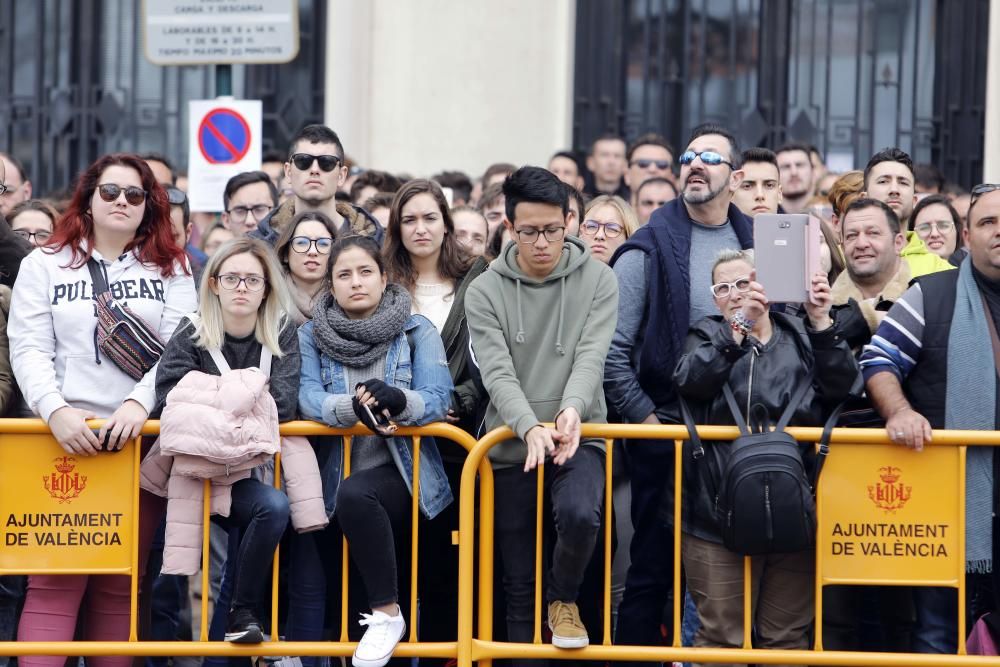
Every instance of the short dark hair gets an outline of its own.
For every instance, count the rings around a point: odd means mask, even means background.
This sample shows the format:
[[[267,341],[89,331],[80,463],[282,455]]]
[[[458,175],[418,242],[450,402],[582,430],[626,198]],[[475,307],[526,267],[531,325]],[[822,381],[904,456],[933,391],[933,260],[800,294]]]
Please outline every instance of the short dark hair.
[[[471,197],[472,187],[472,182],[468,175],[460,171],[443,171],[433,176],[432,180],[436,181],[440,186],[450,188],[453,195],[453,201],[457,199],[468,202]]]
[[[760,147],[754,147],[743,151],[741,158],[741,163],[744,164],[751,162],[758,163],[767,163],[777,167],[777,157],[776,153],[766,148]]]
[[[384,274],[386,270],[384,261],[382,255],[381,249],[376,241],[370,237],[357,234],[351,234],[336,239],[333,244],[329,256],[329,260],[328,279],[332,273],[335,264],[341,253],[352,247],[356,247],[361,249],[375,262],[380,274]]]
[[[900,221],[894,210],[885,203],[880,200],[868,197],[861,197],[850,203],[845,210],[841,219],[841,225],[842,235],[845,228],[846,219],[849,213],[872,208],[878,208],[884,213],[891,233],[894,236],[900,233],[901,229]]]
[[[963,247],[962,230],[961,218],[948,197],[943,194],[931,194],[921,199],[914,208],[909,219],[909,226],[915,229],[916,222],[920,213],[928,207],[937,204],[945,206],[948,211],[957,232],[956,249]]]
[[[944,175],[936,165],[924,163],[914,165],[913,170],[915,185],[936,189],[939,193],[943,191],[946,180]]]
[[[378,192],[396,193],[403,185],[398,178],[390,173],[376,170],[368,170],[358,176],[355,180],[350,189],[350,196],[352,203],[359,205],[362,203],[357,200],[363,189],[370,186],[374,186]]]
[[[578,176],[583,174],[583,169],[580,160],[574,152],[567,150],[560,150],[552,155],[549,160],[549,165],[555,158],[564,158],[573,162],[577,169]]]
[[[372,196],[363,203],[362,208],[369,212],[383,207],[389,209],[391,209],[394,193],[389,193],[379,192]]]
[[[774,151],[775,157],[781,153],[798,151],[804,153],[809,159],[814,147],[807,143],[795,141],[790,141],[783,144]]]
[[[10,153],[0,152],[0,158],[4,159],[12,165],[19,173],[22,182],[29,180],[26,173],[23,163],[17,158]]]
[[[272,208],[277,207],[279,198],[277,189],[266,172],[260,171],[249,171],[247,172],[242,172],[234,176],[227,181],[223,194],[224,210],[228,211],[231,198],[238,190],[246,186],[259,182],[267,184],[272,200]]]
[[[517,169],[516,165],[509,163],[504,163],[500,162],[489,165],[483,174],[482,181],[485,185],[493,176],[500,174],[510,175]]]
[[[643,188],[649,185],[662,184],[669,185],[677,197],[680,194],[675,184],[671,181],[665,178],[659,177],[651,177],[641,182],[635,192],[637,202]]]
[[[190,221],[190,205],[187,193],[174,186],[170,186],[166,188],[168,196],[168,201],[172,210],[175,206],[181,208],[183,225],[186,229]],[[174,203],[174,199],[180,199],[181,203]]]
[[[500,197],[504,194],[502,183],[494,183],[484,188],[483,192],[480,198],[478,205],[479,210],[482,211],[487,207],[495,204]]]
[[[154,161],[162,163],[169,170],[171,177],[170,185],[174,185],[176,183],[177,173],[173,164],[167,157],[162,154],[154,152],[151,152],[139,155],[139,158],[146,162]]]
[[[870,173],[875,166],[883,162],[897,162],[907,167],[912,174],[914,170],[913,162],[909,154],[902,150],[896,147],[890,147],[880,150],[871,157],[866,166],[863,173],[863,187],[867,190]]]
[[[297,145],[301,140],[310,143],[327,143],[337,145],[338,155],[343,161],[345,152],[343,145],[337,134],[328,126],[320,124],[311,124],[302,128],[293,138],[290,145],[288,156],[289,161],[296,150]]]
[[[283,163],[286,162],[286,157],[282,152],[275,150],[271,150],[264,153],[262,157],[262,163],[275,162]]]
[[[688,146],[699,137],[712,134],[724,137],[730,145],[730,160],[733,170],[737,170],[742,166],[741,157],[741,153],[738,141],[733,133],[723,126],[711,123],[703,123],[693,129],[687,143]]]
[[[582,192],[573,186],[565,183],[563,185],[567,195],[567,207],[568,209],[569,200],[572,199],[576,201],[578,208],[579,214],[582,218],[586,209],[586,203],[585,198]]]
[[[534,166],[523,166],[512,173],[503,183],[502,191],[505,197],[505,211],[507,218],[512,224],[515,220],[515,209],[518,204],[523,202],[547,204],[559,206],[564,217],[568,211],[568,195],[564,183],[546,169]]]
[[[668,151],[672,159],[676,157],[676,153],[672,145],[661,135],[657,133],[646,133],[635,139],[628,147],[626,154],[626,158],[627,162],[631,162],[632,156],[639,147],[647,145],[653,145],[661,147]]]
[[[590,151],[590,155],[593,155],[595,147],[599,142],[606,141],[616,141],[620,142],[627,147],[627,143],[624,138],[614,133],[605,133],[592,140]]]

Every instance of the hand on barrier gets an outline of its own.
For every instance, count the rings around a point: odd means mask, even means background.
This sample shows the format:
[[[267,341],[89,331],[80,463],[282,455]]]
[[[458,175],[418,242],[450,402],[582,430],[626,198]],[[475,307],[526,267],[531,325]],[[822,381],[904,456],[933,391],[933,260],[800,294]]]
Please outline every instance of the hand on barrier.
[[[893,413],[887,421],[886,428],[889,439],[896,444],[902,444],[917,451],[922,451],[924,444],[932,442],[932,431],[929,423],[925,417],[909,407],[904,407]]]
[[[557,417],[555,422],[557,429],[563,436],[562,440],[556,448],[553,461],[557,465],[561,465],[567,462],[576,452],[579,446],[581,430],[581,417],[575,408],[569,407],[562,411]]]
[[[86,425],[86,419],[93,419],[97,416],[83,410],[67,406],[58,409],[49,416],[48,425],[53,435],[65,451],[70,454],[86,456],[95,456],[101,448],[97,435]]]
[[[556,442],[561,442],[565,436],[557,430],[538,425],[529,430],[524,438],[527,450],[524,472],[528,472],[537,466],[543,464],[547,454],[555,454]]]
[[[126,442],[138,436],[148,416],[147,410],[135,400],[126,400],[112,415],[105,423],[98,435],[99,442],[107,442],[106,451],[118,451],[124,446]]]

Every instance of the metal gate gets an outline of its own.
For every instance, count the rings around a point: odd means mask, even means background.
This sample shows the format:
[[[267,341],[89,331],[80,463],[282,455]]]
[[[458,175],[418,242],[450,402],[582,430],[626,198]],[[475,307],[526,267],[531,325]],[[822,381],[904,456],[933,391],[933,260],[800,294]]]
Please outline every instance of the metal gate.
[[[22,159],[37,193],[45,194],[71,186],[77,174],[101,154],[118,151],[161,152],[183,170],[187,159],[187,100],[213,98],[215,89],[214,68],[203,66],[161,67],[148,62],[142,52],[141,0],[0,0],[0,149]],[[323,120],[324,93],[326,1],[322,0],[299,0],[300,50],[298,57],[287,65],[233,66],[233,92],[236,97],[263,100],[263,149],[285,149],[292,135],[304,124]]]
[[[578,0],[577,13],[574,147],[584,152],[598,135],[611,131],[631,139],[646,131],[659,131],[679,146],[696,124],[712,120],[733,129],[745,145],[775,146],[791,138],[819,146],[834,170],[862,167],[873,152],[885,146],[900,146],[920,162],[936,163],[950,179],[968,187],[982,175],[988,0],[970,0],[960,3],[937,0]]]

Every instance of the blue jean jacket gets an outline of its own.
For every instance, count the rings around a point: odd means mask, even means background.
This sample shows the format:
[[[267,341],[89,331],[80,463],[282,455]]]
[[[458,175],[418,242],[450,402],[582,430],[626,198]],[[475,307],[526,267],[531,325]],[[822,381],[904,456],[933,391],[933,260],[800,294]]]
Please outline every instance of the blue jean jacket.
[[[419,411],[419,400],[411,401],[408,407],[417,409],[403,425],[421,425],[443,420],[449,410],[453,386],[442,341],[434,325],[422,315],[412,315],[405,324],[404,329],[391,345],[386,357],[384,383],[417,393],[423,404],[423,411]],[[308,322],[299,329],[301,368],[299,407],[303,417],[335,427],[355,426],[338,420],[335,407],[344,395],[353,395],[353,391],[347,387],[344,366],[320,351],[313,337],[313,322]],[[434,439],[421,438],[420,493],[419,503],[422,513],[432,519],[454,500]],[[339,437],[325,437],[318,440],[317,455],[320,462],[327,515],[332,518],[336,505],[336,498],[344,467],[343,439]],[[407,437],[390,437],[392,458],[412,495],[413,469],[412,439]],[[408,333],[413,342],[413,355],[408,340]]]

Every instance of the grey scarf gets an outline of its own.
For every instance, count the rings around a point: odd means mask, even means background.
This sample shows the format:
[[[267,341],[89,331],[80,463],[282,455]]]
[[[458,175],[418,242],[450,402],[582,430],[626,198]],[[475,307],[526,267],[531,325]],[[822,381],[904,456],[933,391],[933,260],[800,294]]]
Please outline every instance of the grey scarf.
[[[945,429],[995,430],[995,390],[997,381],[990,335],[986,318],[991,316],[984,308],[980,292],[972,273],[971,258],[966,258],[961,265],[953,317],[950,330],[947,357],[946,410]],[[992,448],[971,446],[967,449],[966,466],[966,571],[976,573],[992,572],[992,491],[993,485]]]
[[[410,294],[401,286],[389,283],[376,311],[370,317],[360,320],[349,319],[330,292],[325,293],[318,301],[313,312],[313,335],[320,350],[333,359],[349,367],[360,367],[369,366],[378,359],[386,355],[394,339],[403,331],[403,327],[411,312]]]

